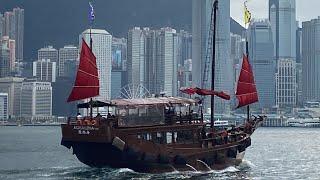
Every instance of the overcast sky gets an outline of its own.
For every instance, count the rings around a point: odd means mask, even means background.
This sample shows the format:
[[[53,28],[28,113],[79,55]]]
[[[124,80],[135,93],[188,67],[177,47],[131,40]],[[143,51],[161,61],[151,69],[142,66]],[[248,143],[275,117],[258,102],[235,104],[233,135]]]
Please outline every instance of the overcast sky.
[[[297,19],[300,23],[300,25],[302,21],[307,21],[316,18],[320,15],[320,9],[319,11],[320,4],[320,0],[296,0],[297,15]],[[268,0],[249,0],[248,7],[252,14],[253,18],[268,18]],[[243,25],[243,4],[244,0],[230,0],[231,2],[231,15],[235,20]]]

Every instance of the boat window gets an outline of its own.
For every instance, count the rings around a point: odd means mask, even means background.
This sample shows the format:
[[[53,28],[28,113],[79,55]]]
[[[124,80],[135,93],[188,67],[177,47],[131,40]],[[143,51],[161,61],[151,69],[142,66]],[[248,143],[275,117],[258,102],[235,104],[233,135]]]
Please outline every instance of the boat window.
[[[120,110],[120,115],[118,125],[121,127],[140,126],[144,126],[157,125],[164,124],[164,109],[163,107],[159,107],[153,106],[155,107],[140,107]]]
[[[167,144],[173,143],[172,142],[172,133],[171,132],[167,132],[166,135],[166,140]]]
[[[177,133],[176,142],[179,143],[187,143],[185,144],[193,143],[193,132],[191,131],[178,131]]]
[[[151,134],[147,133],[146,136],[146,140],[152,140],[152,138]]]
[[[162,137],[162,134],[161,133],[157,133],[157,137],[160,137],[158,138]]]
[[[164,143],[164,138],[163,133],[158,132],[156,133],[155,133],[153,137],[155,137],[151,140],[155,143],[162,144]]]

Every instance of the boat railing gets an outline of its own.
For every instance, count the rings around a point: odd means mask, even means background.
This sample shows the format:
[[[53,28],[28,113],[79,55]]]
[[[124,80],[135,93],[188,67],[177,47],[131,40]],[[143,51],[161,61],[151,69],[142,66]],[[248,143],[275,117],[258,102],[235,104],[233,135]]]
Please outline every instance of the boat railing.
[[[101,126],[99,125],[107,124],[107,122],[112,122],[116,120],[116,118],[115,116],[111,117],[106,117],[108,118],[102,117],[92,117],[87,116],[83,117],[69,117],[68,120],[67,124],[69,125],[73,125],[90,126]]]
[[[233,143],[240,141],[245,137],[248,135],[244,132],[234,132],[225,134],[222,132],[212,135],[209,134],[208,136],[210,137],[206,137],[201,139],[202,145],[203,147],[218,146]]]
[[[183,124],[187,123],[192,124],[199,123],[203,123],[203,119],[197,114],[191,114],[183,115],[179,114],[181,115],[177,115],[175,119],[179,124]]]

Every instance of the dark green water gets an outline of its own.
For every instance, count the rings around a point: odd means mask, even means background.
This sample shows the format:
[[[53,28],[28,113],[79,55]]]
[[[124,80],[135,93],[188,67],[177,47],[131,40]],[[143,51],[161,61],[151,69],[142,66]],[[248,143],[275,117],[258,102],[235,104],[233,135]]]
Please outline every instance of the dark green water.
[[[61,132],[59,127],[0,127],[0,179],[104,179],[320,179],[320,129],[278,128],[261,128],[256,131],[252,138],[252,146],[247,149],[244,162],[238,167],[230,167],[222,171],[202,172],[178,172],[162,174],[143,174],[134,172],[128,169],[114,169],[108,168],[100,169],[88,167],[80,163],[72,153],[72,151],[60,145]]]

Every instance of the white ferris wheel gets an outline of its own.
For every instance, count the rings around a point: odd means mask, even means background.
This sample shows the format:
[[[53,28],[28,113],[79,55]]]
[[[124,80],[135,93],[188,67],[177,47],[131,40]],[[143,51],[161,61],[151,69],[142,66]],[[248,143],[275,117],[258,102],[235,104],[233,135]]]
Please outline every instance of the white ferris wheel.
[[[120,98],[131,99],[135,99],[146,98],[151,97],[151,95],[148,89],[146,88],[141,84],[129,84],[125,86],[121,88],[121,89],[118,96]]]

